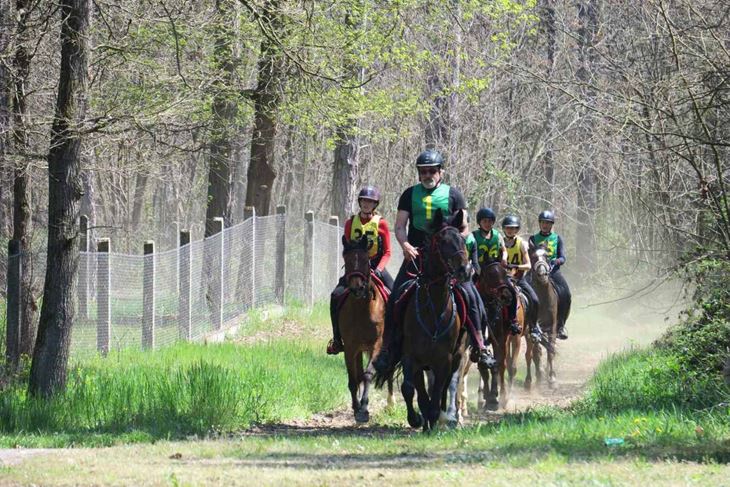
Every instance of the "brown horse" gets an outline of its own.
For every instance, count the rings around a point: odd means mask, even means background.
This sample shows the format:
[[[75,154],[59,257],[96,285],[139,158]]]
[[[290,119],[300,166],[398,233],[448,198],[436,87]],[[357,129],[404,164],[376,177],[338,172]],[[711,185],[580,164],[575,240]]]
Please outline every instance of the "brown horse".
[[[348,374],[348,386],[351,394],[353,411],[357,423],[369,422],[368,397],[370,385],[374,372],[373,361],[381,349],[384,323],[385,301],[373,282],[369,262],[367,237],[363,236],[359,241],[349,242],[343,237],[345,268],[345,278],[349,291],[339,311],[339,326],[344,348],[345,362]],[[391,379],[388,383],[388,406],[393,406],[393,384]],[[366,353],[368,359],[367,366],[363,369],[363,357]]]
[[[516,319],[523,333],[517,335],[510,335],[507,344],[507,365],[508,381],[507,379],[508,389],[511,391],[517,371],[517,363],[521,349],[523,336],[526,342],[526,346],[525,357],[529,368],[529,364],[532,359],[534,344],[529,338],[529,331],[531,324],[527,322],[527,315],[526,311],[528,304],[528,300],[522,293],[518,293],[518,303]]]
[[[485,265],[481,271],[477,287],[487,309],[492,311],[492,317],[496,316],[496,320],[490,320],[490,339],[498,366],[496,371],[491,370],[491,380],[479,386],[484,388],[483,395],[487,409],[494,410],[506,406],[508,399],[507,389],[505,383],[505,373],[507,369],[508,357],[508,346],[511,338],[509,321],[507,317],[507,308],[511,303],[513,298],[509,288],[511,286],[507,270],[497,261]]]
[[[558,324],[558,294],[550,278],[550,265],[547,259],[547,253],[544,246],[534,247],[531,242],[529,251],[532,264],[531,283],[538,297],[540,303],[538,311],[538,325],[542,334],[547,336],[546,341],[542,342],[547,351],[547,361],[548,383],[550,387],[554,387],[556,380],[556,375],[554,367],[555,350]],[[541,349],[535,345],[531,358],[534,362],[538,382],[542,380],[540,368]],[[526,387],[530,387],[532,380],[529,359],[525,383]]]
[[[470,277],[471,269],[464,240],[459,231],[464,216],[461,210],[449,221],[445,221],[441,211],[437,210],[434,215],[433,226],[434,232],[427,248],[423,249],[423,272],[416,279],[415,288],[405,310],[403,325],[403,349],[400,361],[403,373],[402,393],[407,407],[409,424],[413,427],[423,426],[424,432],[433,429],[440,420],[456,421],[445,413],[448,387],[459,368],[463,353],[466,336],[462,329],[462,322],[457,311],[453,287],[453,281],[463,282]],[[427,389],[425,375],[427,369],[433,376]],[[416,390],[419,412],[414,409],[413,400]]]

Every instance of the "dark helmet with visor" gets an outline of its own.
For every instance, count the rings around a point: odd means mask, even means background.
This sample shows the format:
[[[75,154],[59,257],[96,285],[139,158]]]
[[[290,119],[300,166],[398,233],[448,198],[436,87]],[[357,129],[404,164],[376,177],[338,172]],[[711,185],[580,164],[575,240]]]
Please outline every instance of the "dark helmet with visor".
[[[481,208],[477,213],[477,218],[476,216],[477,223],[481,222],[484,219],[491,219],[492,221],[496,221],[496,216],[494,212],[491,208]]]
[[[520,218],[514,215],[506,215],[502,221],[502,228],[509,228],[511,227],[516,228],[520,228],[521,225]]]
[[[417,168],[426,167],[435,167],[433,166],[443,167],[444,161],[443,157],[440,152],[433,149],[428,149],[420,154],[417,158],[416,163]]]
[[[380,200],[380,192],[378,188],[374,186],[368,185],[362,188],[358,194],[358,200],[365,199],[373,201],[379,204]]]
[[[538,221],[545,221],[553,223],[555,222],[555,216],[552,210],[545,210],[540,213],[538,217]]]

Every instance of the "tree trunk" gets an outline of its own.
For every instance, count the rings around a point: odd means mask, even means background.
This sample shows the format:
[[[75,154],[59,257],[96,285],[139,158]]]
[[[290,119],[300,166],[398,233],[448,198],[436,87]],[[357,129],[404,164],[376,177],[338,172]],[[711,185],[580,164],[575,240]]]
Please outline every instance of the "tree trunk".
[[[553,146],[553,136],[555,124],[555,103],[553,99],[553,93],[549,84],[552,80],[555,65],[556,41],[556,28],[554,0],[543,0],[540,11],[541,17],[541,23],[544,31],[546,46],[546,61],[545,78],[548,83],[546,90],[545,127],[545,153],[543,159],[544,174],[546,182],[546,187],[544,193],[544,198],[550,206],[554,205],[553,200],[554,196],[555,178],[554,153]]]
[[[216,77],[213,87],[215,91],[212,106],[210,153],[208,176],[208,183],[205,237],[211,236],[214,230],[213,218],[224,217],[225,226],[231,225],[232,177],[233,134],[235,129],[235,119],[238,111],[236,101],[233,97],[235,80],[235,25],[231,19],[237,18],[231,0],[216,0],[216,20],[213,25],[215,30],[214,38],[215,42],[213,60]]]
[[[258,64],[258,76],[257,85],[252,96],[254,103],[255,114],[251,145],[250,160],[247,175],[246,206],[254,206],[258,216],[268,215],[270,211],[273,184],[277,175],[274,165],[274,152],[277,127],[276,117],[280,101],[279,86],[284,77],[284,67],[279,46],[267,35],[261,43],[261,52]],[[281,32],[281,20],[276,12],[278,1],[271,1],[266,3],[262,17],[264,23],[272,32]]]
[[[47,268],[39,328],[30,374],[29,391],[32,395],[47,397],[65,389],[71,332],[75,312],[73,298],[79,258],[78,219],[79,202],[82,193],[81,168],[81,135],[79,131],[84,121],[86,106],[90,4],[89,0],[61,0],[61,59],[57,101],[51,133],[51,144],[48,157],[49,183]]]
[[[30,166],[28,162],[28,135],[26,126],[27,108],[27,85],[29,78],[32,55],[28,49],[29,38],[28,23],[31,7],[29,0],[17,0],[17,14],[16,47],[13,63],[15,74],[13,97],[13,137],[15,158],[13,192],[13,239],[21,241],[21,266],[22,270],[20,283],[21,295],[21,310],[19,355],[31,356],[36,336],[36,317],[37,305],[32,284],[32,251],[31,247],[32,225],[32,214]]]
[[[6,202],[9,198],[6,181],[6,177],[10,164],[8,158],[8,147],[10,128],[10,71],[5,63],[0,62],[0,239],[4,240],[6,236],[7,221]],[[12,18],[10,0],[0,0],[0,53],[6,52],[9,46],[11,34],[10,29]],[[0,277],[0,283],[4,284],[4,277]],[[4,265],[0,264],[0,270],[4,269]],[[4,293],[5,286],[3,284],[2,289]]]
[[[340,222],[344,222],[353,212],[357,195],[356,187],[359,169],[359,138],[358,134],[360,125],[359,114],[348,116],[347,121],[335,131],[337,142],[334,151],[334,160],[331,193],[331,214],[338,216]],[[362,84],[364,77],[364,69],[354,64],[346,67],[350,74],[350,78],[357,84]],[[354,18],[352,14],[348,12],[345,17],[345,24],[346,28],[353,31],[360,26],[360,22]]]
[[[594,122],[592,112],[583,107],[581,130],[581,138],[583,145],[581,166],[578,171],[577,180],[577,198],[576,267],[579,275],[590,275],[585,271],[594,268],[596,249],[594,219],[597,206],[596,175],[595,164],[592,144],[593,140]],[[598,29],[598,9],[597,0],[590,0],[578,4],[578,12],[580,27],[578,32],[579,52],[580,63],[576,76],[583,92],[584,103],[588,106],[593,106],[595,102],[595,94],[591,86],[595,70],[595,39]]]
[[[142,216],[142,211],[144,206],[146,189],[148,181],[148,175],[140,171],[136,176],[132,215],[130,228],[131,228],[133,232],[137,230],[141,222]]]

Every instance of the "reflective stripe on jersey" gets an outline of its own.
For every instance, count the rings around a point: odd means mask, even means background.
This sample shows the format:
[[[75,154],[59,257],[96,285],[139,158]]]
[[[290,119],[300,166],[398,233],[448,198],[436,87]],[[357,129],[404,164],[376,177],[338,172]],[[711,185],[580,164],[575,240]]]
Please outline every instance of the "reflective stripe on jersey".
[[[363,224],[360,218],[359,214],[352,216],[352,223],[349,237],[351,241],[358,241],[363,235],[367,235],[369,257],[372,258],[378,254],[379,250],[378,232],[381,215],[374,215],[368,222]]]
[[[432,230],[430,227],[436,210],[440,208],[445,218],[451,216],[449,205],[449,200],[450,186],[442,183],[432,190],[428,190],[421,184],[415,185],[412,190],[411,213],[410,217],[414,228],[422,231],[431,234]]]

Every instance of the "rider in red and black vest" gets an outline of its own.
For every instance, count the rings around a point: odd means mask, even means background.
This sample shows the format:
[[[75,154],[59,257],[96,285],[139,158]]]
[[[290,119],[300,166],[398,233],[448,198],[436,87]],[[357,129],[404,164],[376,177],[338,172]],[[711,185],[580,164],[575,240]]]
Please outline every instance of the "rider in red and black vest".
[[[557,338],[564,340],[568,338],[567,331],[565,327],[565,320],[571,305],[572,298],[570,290],[567,283],[560,270],[561,266],[565,264],[566,260],[562,238],[556,233],[552,231],[555,220],[555,216],[553,212],[549,210],[545,210],[539,214],[538,219],[540,231],[530,237],[530,241],[531,245],[537,247],[542,244],[545,248],[547,252],[547,257],[551,267],[550,277],[556,289],[558,296],[558,317],[559,325]]]
[[[370,266],[376,275],[390,291],[393,286],[393,279],[386,268],[391,256],[390,230],[385,219],[375,211],[380,201],[380,192],[375,186],[364,186],[358,194],[358,200],[360,211],[346,221],[344,229],[344,236],[347,241],[358,240],[364,235],[368,238],[369,259]],[[337,287],[331,294],[330,307],[330,313],[333,331],[333,337],[327,347],[327,354],[337,354],[344,350],[338,324],[338,302],[348,287],[344,275],[339,280]]]
[[[459,190],[444,183],[442,169],[444,160],[442,156],[437,150],[426,150],[419,155],[416,162],[420,183],[405,190],[399,200],[395,229],[396,237],[403,250],[404,259],[395,281],[392,293],[386,307],[384,338],[383,348],[373,364],[378,372],[384,372],[396,361],[400,353],[400,345],[395,322],[395,304],[405,289],[404,285],[410,278],[407,272],[415,270],[414,262],[419,258],[419,249],[427,245],[432,234],[431,223],[436,211],[440,209],[446,218],[460,210],[464,210],[464,220],[461,232],[463,236],[469,235],[466,214],[466,201]],[[468,314],[476,330],[480,328],[482,320],[486,318],[483,304],[473,283],[469,282],[461,285],[468,308]],[[476,352],[472,358],[481,366],[493,367],[495,362],[484,346],[482,337],[472,336],[472,341],[481,346],[475,347]]]

